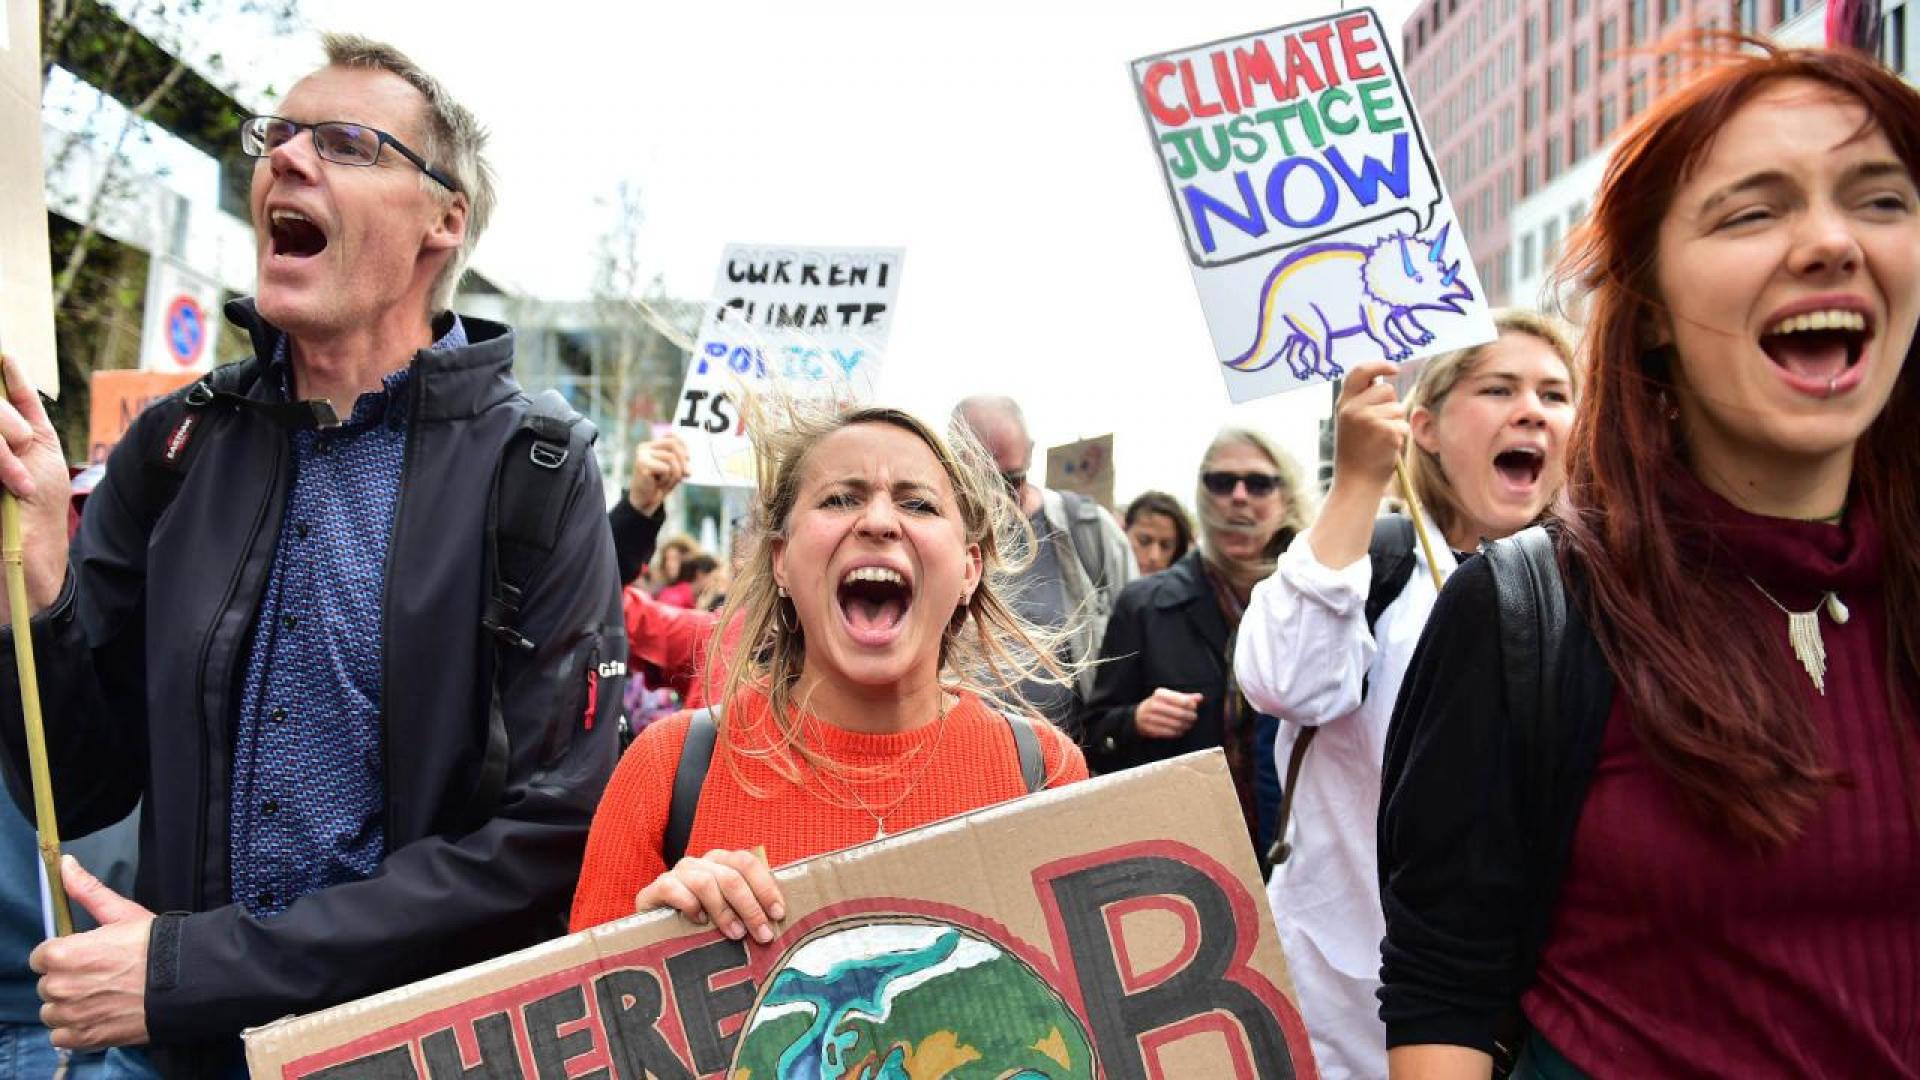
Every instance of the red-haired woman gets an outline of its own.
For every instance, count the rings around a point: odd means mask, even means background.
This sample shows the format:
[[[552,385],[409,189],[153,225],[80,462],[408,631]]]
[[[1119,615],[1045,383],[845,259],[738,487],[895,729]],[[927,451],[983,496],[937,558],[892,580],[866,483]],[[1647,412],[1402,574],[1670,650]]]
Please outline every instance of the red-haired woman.
[[[1487,1077],[1497,1040],[1524,1016],[1521,1067],[1541,1076],[1920,1076],[1920,768],[1915,760],[1920,671],[1920,365],[1913,357],[1920,304],[1920,94],[1857,53],[1773,49],[1725,55],[1649,113],[1620,145],[1569,265],[1589,291],[1589,388],[1571,439],[1568,488],[1552,543],[1570,603],[1543,710],[1510,704],[1494,574],[1485,557],[1462,566],[1437,602],[1399,700],[1390,734],[1379,840],[1386,925],[1381,1005],[1395,1078]]]

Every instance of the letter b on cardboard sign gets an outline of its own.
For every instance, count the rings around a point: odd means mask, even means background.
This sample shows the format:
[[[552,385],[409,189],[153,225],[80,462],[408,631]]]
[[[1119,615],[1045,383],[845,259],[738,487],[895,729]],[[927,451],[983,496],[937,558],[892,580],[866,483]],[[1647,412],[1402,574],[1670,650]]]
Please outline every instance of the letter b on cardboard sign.
[[[1235,975],[1243,962],[1236,912],[1219,884],[1198,868],[1165,856],[1142,856],[1071,871],[1051,880],[1051,887],[1105,1074],[1115,1080],[1148,1080],[1150,1073],[1142,1037],[1187,1026],[1197,1030],[1216,1026],[1230,1042],[1244,1039],[1244,1044],[1229,1047],[1229,1054],[1248,1065],[1261,1080],[1291,1080],[1294,1074],[1285,1036],[1269,1007]],[[1130,986],[1130,974],[1120,967],[1126,946],[1108,909],[1125,902],[1159,897],[1192,906],[1191,939],[1182,951],[1187,961],[1148,986]]]

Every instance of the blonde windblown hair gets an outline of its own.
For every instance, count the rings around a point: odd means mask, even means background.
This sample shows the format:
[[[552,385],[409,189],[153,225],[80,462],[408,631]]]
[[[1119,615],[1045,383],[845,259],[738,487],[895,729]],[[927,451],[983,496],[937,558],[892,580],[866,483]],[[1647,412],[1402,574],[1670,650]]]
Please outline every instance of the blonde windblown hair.
[[[755,394],[745,400],[746,426],[754,449],[757,479],[750,536],[709,654],[726,657],[727,669],[719,700],[727,703],[718,720],[723,738],[729,730],[725,718],[743,690],[765,694],[778,735],[766,750],[733,744],[745,756],[765,758],[776,771],[797,782],[793,755],[818,770],[861,779],[861,772],[817,753],[801,739],[800,717],[807,705],[795,698],[806,655],[805,635],[791,601],[779,594],[773,572],[773,541],[785,535],[810,453],[827,435],[858,424],[888,425],[911,433],[929,448],[950,481],[967,543],[980,546],[982,575],[965,608],[955,611],[940,644],[940,679],[945,688],[975,692],[992,707],[1035,716],[1020,690],[1022,682],[1070,684],[1073,672],[1056,657],[1060,634],[1026,622],[1008,602],[1013,578],[1025,566],[1008,553],[1032,550],[1031,529],[1010,499],[991,459],[970,434],[958,428],[946,439],[908,412],[893,408]],[[730,646],[725,643],[736,619],[740,627]]]
[[[1476,369],[1490,346],[1510,334],[1528,335],[1546,344],[1566,365],[1570,388],[1577,400],[1581,379],[1573,343],[1559,322],[1531,311],[1507,309],[1492,313],[1497,335],[1494,341],[1438,356],[1424,364],[1406,401],[1408,412],[1421,407],[1438,416],[1445,402],[1458,383]],[[1406,440],[1407,472],[1414,496],[1427,513],[1434,530],[1442,536],[1450,534],[1459,521],[1460,510],[1452,484],[1446,476],[1437,455],[1422,449],[1414,439]]]

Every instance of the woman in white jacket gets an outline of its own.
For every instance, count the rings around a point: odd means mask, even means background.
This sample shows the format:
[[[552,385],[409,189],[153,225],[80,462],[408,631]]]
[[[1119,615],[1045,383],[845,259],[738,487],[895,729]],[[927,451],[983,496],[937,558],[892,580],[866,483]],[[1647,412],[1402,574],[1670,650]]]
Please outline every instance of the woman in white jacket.
[[[1391,363],[1360,364],[1349,372],[1337,410],[1334,481],[1318,519],[1286,550],[1273,574],[1255,588],[1236,640],[1235,675],[1250,704],[1282,721],[1275,752],[1283,778],[1302,730],[1320,728],[1295,778],[1286,860],[1275,867],[1268,889],[1284,950],[1322,1078],[1385,1077],[1388,1066],[1374,992],[1379,986],[1379,944],[1384,933],[1376,870],[1376,820],[1385,740],[1394,700],[1437,593],[1424,552],[1403,527],[1415,563],[1397,594],[1368,626],[1368,594],[1377,575],[1368,548],[1394,547],[1390,539],[1375,544],[1375,516],[1409,436],[1408,469],[1441,579],[1483,540],[1506,536],[1538,520],[1561,486],[1565,443],[1578,384],[1569,343],[1551,322],[1529,312],[1497,314],[1495,342],[1434,359],[1423,368],[1405,404],[1396,398]]]

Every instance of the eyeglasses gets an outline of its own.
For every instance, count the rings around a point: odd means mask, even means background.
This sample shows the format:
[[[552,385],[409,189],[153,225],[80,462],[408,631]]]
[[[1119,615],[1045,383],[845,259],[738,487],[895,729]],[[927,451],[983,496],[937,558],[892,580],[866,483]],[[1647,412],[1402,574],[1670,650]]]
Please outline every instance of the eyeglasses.
[[[1273,474],[1259,473],[1240,473],[1221,471],[1210,471],[1202,474],[1201,481],[1207,491],[1216,496],[1230,497],[1238,485],[1244,484],[1250,498],[1264,498],[1274,493],[1279,485],[1279,477]]]
[[[341,121],[302,123],[279,117],[262,115],[249,118],[240,126],[241,148],[249,157],[264,158],[305,131],[312,130],[315,151],[323,160],[356,167],[370,167],[376,163],[383,147],[390,146],[427,175],[451,191],[461,190],[456,182],[387,132],[356,123]]]

